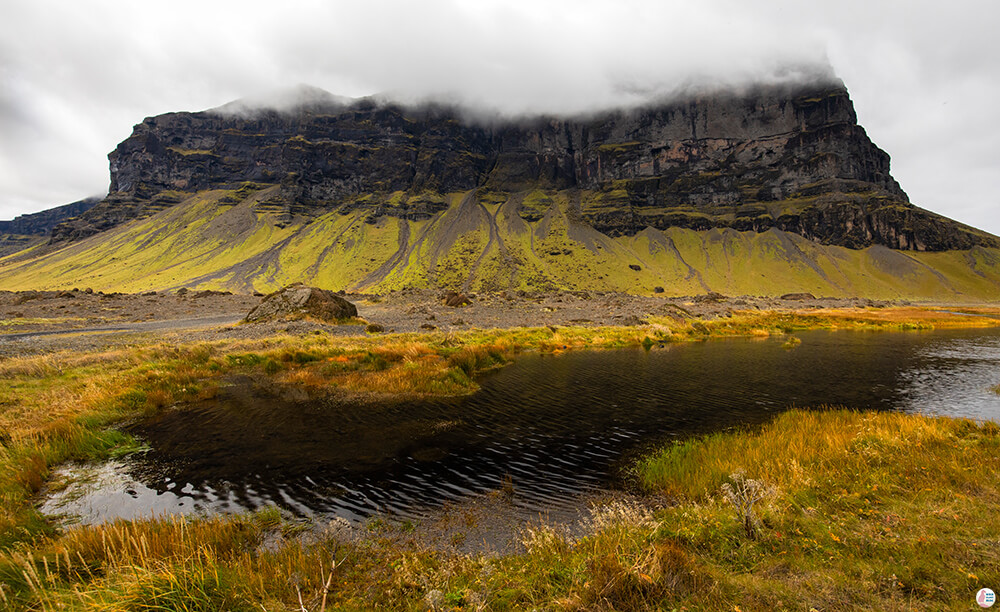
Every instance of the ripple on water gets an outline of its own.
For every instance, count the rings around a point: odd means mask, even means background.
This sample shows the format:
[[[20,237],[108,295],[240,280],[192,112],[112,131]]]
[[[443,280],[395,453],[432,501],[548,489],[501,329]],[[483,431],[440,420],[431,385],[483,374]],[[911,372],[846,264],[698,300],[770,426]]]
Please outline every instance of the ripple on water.
[[[1000,381],[1000,330],[964,330],[927,333],[801,333],[802,343],[790,351],[781,347],[784,339],[715,341],[644,351],[640,349],[571,352],[559,355],[522,355],[517,362],[484,378],[481,392],[465,398],[359,406],[324,402],[293,402],[247,387],[232,388],[215,400],[162,413],[130,428],[154,449],[143,455],[90,468],[65,467],[64,478],[77,481],[46,499],[43,512],[75,514],[87,523],[161,513],[238,512],[276,504],[301,517],[337,516],[358,522],[380,512],[416,519],[445,503],[460,503],[495,492],[509,479],[517,492],[511,504],[525,513],[569,509],[582,496],[614,486],[624,459],[665,440],[764,421],[789,406],[839,405],[861,409],[891,409],[1000,420],[1000,397],[988,389]]]

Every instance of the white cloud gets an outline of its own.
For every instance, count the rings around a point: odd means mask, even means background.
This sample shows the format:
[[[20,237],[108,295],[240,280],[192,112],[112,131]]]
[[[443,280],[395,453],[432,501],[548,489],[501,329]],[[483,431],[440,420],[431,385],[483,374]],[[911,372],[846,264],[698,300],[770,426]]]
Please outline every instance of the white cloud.
[[[988,108],[1000,92],[1000,78],[994,65],[1000,46],[991,30],[1000,12],[990,0],[960,0],[946,4],[897,0],[851,0],[823,5],[787,0],[749,3],[737,0],[599,2],[579,0],[501,2],[497,0],[226,2],[183,0],[172,2],[34,0],[4,7],[0,27],[0,219],[103,192],[108,183],[106,155],[143,117],[169,111],[207,109],[245,95],[306,83],[349,97],[387,91],[414,96],[443,92],[508,111],[581,109],[628,100],[628,89],[670,88],[694,74],[730,80],[771,70],[781,60],[827,56],[852,93],[861,122],[875,142],[892,155],[894,174],[915,203],[1000,234],[997,206],[1000,122]]]

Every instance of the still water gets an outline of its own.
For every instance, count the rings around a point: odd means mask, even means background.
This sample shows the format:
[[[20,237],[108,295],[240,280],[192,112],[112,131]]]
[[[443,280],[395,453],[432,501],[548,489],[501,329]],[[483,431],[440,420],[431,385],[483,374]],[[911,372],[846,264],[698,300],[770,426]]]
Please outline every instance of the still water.
[[[523,354],[516,362],[482,379],[482,391],[466,398],[360,406],[273,397],[248,383],[231,387],[213,401],[168,411],[128,429],[151,445],[152,451],[90,471],[88,487],[49,500],[43,511],[72,513],[85,523],[163,513],[236,512],[276,504],[293,513],[311,517],[339,516],[356,521],[377,513],[418,518],[447,502],[459,502],[498,488],[508,476],[517,491],[513,501],[525,512],[549,512],[574,503],[581,496],[620,484],[631,459],[665,440],[761,422],[792,406],[837,405],[861,409],[896,410],[1000,421],[1000,397],[989,389],[1000,381],[1000,330],[893,333],[813,332],[797,334],[803,343],[792,349],[782,348],[782,339],[714,341],[640,349],[571,352],[558,355]]]

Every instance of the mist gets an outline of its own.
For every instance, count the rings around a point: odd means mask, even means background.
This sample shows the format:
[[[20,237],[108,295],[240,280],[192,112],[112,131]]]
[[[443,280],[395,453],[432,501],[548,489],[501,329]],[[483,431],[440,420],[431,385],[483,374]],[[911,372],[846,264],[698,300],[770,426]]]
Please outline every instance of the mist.
[[[816,70],[842,78],[854,98],[860,120],[874,141],[893,157],[893,172],[914,203],[1000,234],[997,138],[1000,124],[989,108],[1000,93],[1000,79],[992,63],[1000,52],[990,27],[998,11],[990,1],[952,3],[947,9],[933,3],[851,0],[824,7],[781,0],[753,4],[729,0],[603,3],[586,1],[521,2],[432,0],[417,3],[387,0],[358,3],[307,0],[293,3],[178,1],[165,5],[109,0],[80,3],[39,0],[3,9],[0,40],[0,219],[107,192],[107,155],[144,117],[172,111],[210,109],[246,97],[242,111],[257,104],[282,105],[266,96],[305,84],[348,98],[374,95],[411,104],[435,100],[475,109],[483,115],[578,114],[668,97],[693,88],[738,87],[757,82],[784,82],[816,77]]]

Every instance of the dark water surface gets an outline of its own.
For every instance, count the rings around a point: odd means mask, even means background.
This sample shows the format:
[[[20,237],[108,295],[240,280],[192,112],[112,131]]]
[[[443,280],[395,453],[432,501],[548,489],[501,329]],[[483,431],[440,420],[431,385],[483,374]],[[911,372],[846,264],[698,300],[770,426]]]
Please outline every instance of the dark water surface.
[[[526,355],[481,381],[483,390],[470,397],[372,406],[347,406],[321,402],[296,402],[237,386],[211,402],[166,412],[131,429],[154,449],[125,463],[113,464],[95,489],[49,509],[79,513],[86,522],[158,512],[233,512],[274,504],[305,516],[335,515],[354,520],[380,513],[416,518],[448,501],[459,501],[498,488],[508,474],[517,492],[514,502],[526,511],[549,512],[621,480],[620,470],[635,454],[671,438],[761,422],[792,406],[840,405],[862,409],[896,410],[1000,420],[1000,397],[989,389],[1000,381],[1000,330],[894,333],[812,332],[797,334],[803,343],[788,351],[779,339],[715,341],[640,349],[571,352],[559,355]]]

